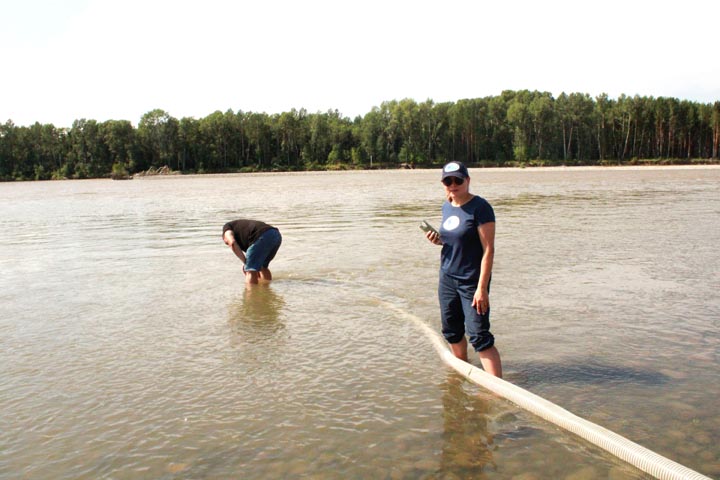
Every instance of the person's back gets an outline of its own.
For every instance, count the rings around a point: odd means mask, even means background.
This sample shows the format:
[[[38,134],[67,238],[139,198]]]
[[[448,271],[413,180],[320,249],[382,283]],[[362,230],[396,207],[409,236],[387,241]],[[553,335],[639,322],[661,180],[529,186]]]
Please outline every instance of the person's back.
[[[261,221],[249,219],[238,219],[226,223],[223,227],[222,239],[243,263],[243,270],[247,284],[258,284],[259,280],[272,281],[272,274],[269,269],[269,264],[274,258],[282,242],[282,236],[277,228]]]

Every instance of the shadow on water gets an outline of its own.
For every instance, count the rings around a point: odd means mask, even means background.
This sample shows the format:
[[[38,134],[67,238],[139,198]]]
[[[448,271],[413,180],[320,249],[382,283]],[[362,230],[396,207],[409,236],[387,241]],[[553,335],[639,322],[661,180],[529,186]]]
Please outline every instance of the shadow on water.
[[[513,364],[513,371],[508,373],[507,380],[525,388],[529,388],[538,385],[550,385],[572,384],[591,385],[607,383],[653,386],[666,384],[669,377],[657,371],[645,370],[619,365],[613,365],[583,360],[569,363],[547,363],[537,362],[530,364],[517,363]]]
[[[244,289],[241,299],[234,302],[230,307],[229,325],[233,333],[238,334],[252,342],[262,341],[285,328],[281,313],[285,306],[285,300],[268,284],[260,284]]]

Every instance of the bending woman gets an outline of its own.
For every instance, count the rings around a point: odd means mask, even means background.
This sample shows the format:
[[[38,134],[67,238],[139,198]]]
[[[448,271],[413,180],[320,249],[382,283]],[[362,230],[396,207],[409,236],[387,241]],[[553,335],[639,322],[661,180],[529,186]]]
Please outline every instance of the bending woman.
[[[239,219],[226,223],[223,227],[222,237],[224,242],[243,263],[243,271],[247,285],[256,284],[261,280],[267,282],[272,281],[272,275],[268,267],[275,256],[282,242],[282,236],[277,228],[260,221],[243,219]]]

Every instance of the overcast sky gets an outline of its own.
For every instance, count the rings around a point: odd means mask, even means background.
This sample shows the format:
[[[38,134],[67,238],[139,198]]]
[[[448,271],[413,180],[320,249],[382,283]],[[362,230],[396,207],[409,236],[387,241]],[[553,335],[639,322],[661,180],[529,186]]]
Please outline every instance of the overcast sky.
[[[474,0],[410,1],[388,0],[0,0],[0,123],[10,119],[18,126],[37,122],[68,128],[75,119],[129,120],[136,126],[143,114],[159,107],[175,117],[204,117],[217,110],[276,113],[304,108],[311,113],[337,109],[344,116],[364,115],[381,102],[406,98],[439,102],[499,95],[504,90],[532,90],[587,94],[663,96],[708,103],[720,100],[720,53],[717,32],[720,4],[717,0],[654,1],[614,0]]]

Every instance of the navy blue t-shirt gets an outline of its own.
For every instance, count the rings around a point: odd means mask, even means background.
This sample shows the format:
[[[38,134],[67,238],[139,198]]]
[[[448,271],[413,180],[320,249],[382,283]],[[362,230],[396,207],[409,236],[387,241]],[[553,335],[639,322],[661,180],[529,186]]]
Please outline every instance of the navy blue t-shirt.
[[[443,219],[440,229],[440,234],[443,245],[441,253],[441,269],[445,274],[460,280],[478,280],[480,275],[480,269],[483,253],[483,249],[477,228],[484,223],[495,222],[494,208],[484,199],[476,196],[460,207],[453,206],[449,201],[444,203],[442,210]]]

